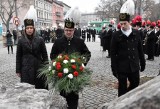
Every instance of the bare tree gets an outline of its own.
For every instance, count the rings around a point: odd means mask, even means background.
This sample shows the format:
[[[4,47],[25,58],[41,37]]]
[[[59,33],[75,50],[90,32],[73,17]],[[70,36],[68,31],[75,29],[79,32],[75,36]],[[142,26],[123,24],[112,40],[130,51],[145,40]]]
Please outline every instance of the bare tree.
[[[17,11],[19,9],[23,7],[23,8],[27,8],[29,4],[28,2],[30,1],[28,0],[0,0],[0,17],[2,21],[4,26],[5,26],[8,31],[9,29],[9,25],[14,13],[15,13],[17,8]],[[15,6],[15,2],[17,1],[18,4],[16,8]]]
[[[101,15],[101,19],[112,18],[113,18],[113,17],[118,19],[119,13],[120,13],[120,9],[126,0],[101,0],[99,5],[97,6],[95,12],[100,15]],[[157,19],[159,15],[158,11],[159,13],[160,7],[159,9],[160,5],[155,5],[155,0],[134,0],[135,6],[135,15],[141,15],[146,19],[154,19],[154,18],[151,17],[156,17],[155,20],[156,18]],[[155,13],[155,11],[157,8],[157,13]]]

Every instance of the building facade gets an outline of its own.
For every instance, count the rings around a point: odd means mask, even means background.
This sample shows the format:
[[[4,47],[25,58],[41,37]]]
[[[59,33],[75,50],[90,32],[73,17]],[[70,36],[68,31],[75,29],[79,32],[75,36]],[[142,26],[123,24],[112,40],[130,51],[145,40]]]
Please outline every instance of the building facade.
[[[59,1],[53,1],[52,8],[53,16],[52,20],[52,24],[55,28],[56,27],[59,25],[63,25],[64,24],[64,20],[62,19],[64,19],[63,10],[63,3]]]
[[[34,3],[35,7],[36,11],[37,9],[37,18],[36,27],[41,28],[41,27],[48,28],[52,27],[52,15],[53,17],[52,8],[52,0],[35,0],[35,5]]]

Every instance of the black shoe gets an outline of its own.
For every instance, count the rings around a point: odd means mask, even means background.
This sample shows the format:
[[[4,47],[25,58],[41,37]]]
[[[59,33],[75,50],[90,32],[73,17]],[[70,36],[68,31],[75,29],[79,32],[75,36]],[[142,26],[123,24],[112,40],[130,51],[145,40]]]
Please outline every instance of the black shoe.
[[[106,56],[106,58],[110,58],[110,56]]]
[[[150,61],[154,61],[154,59],[147,59]]]

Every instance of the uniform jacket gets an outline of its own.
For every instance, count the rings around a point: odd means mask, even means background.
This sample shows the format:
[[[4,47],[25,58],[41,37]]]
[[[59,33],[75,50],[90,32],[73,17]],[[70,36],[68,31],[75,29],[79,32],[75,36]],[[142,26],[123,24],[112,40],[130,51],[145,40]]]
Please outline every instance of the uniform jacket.
[[[16,62],[16,73],[21,73],[21,82],[24,82],[35,85],[36,88],[43,88],[43,86],[40,86],[44,84],[44,79],[37,77],[39,73],[38,74],[38,69],[40,68],[43,63],[48,61],[48,57],[46,47],[44,41],[41,37],[35,35],[31,42],[25,35],[20,38],[17,45]]]
[[[71,40],[66,40],[68,39],[64,36],[62,37],[61,38],[56,40],[52,47],[52,49],[50,55],[51,60],[56,58],[59,54],[64,53],[68,54],[76,52],[78,52],[82,55],[86,55],[87,56],[86,59],[87,57],[86,63],[88,62],[91,56],[91,53],[88,49],[85,43],[84,44],[84,40],[74,36],[73,37]]]
[[[121,72],[129,73],[130,72],[136,72],[140,70],[140,67],[140,66],[142,67],[144,68],[145,66],[145,60],[142,46],[141,37],[138,31],[139,30],[132,29],[132,33],[127,37],[127,36],[123,34],[121,30],[113,33],[113,37],[111,41],[111,65],[112,71]],[[139,67],[139,63],[140,65]]]

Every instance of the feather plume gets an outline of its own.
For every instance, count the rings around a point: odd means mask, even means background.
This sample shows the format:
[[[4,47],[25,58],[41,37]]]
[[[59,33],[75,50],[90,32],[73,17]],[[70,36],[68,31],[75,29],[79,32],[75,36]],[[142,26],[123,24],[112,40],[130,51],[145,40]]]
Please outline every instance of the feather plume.
[[[156,22],[152,22],[151,25],[151,26],[155,27],[156,26]]]
[[[36,10],[32,4],[29,9],[24,18],[25,19],[33,19],[35,23],[36,21],[37,23],[37,14]]]
[[[135,18],[136,22],[142,22],[142,17],[139,15],[138,14]]]
[[[75,24],[80,22],[81,13],[78,8],[79,7],[74,7],[76,8],[71,8],[66,14],[64,18],[64,19],[68,19],[73,20],[73,21]]]
[[[128,13],[130,15],[134,15],[135,13],[135,5],[133,1],[134,0],[127,0],[122,6],[120,10],[120,13]]]

